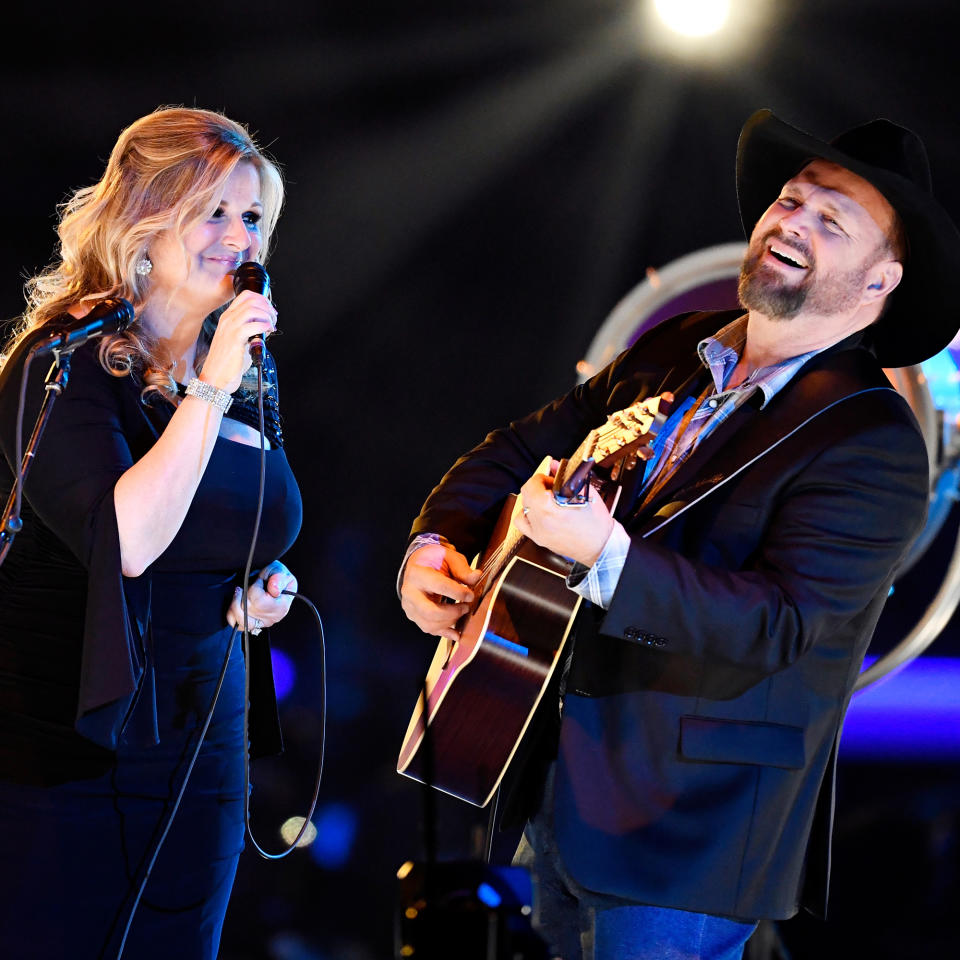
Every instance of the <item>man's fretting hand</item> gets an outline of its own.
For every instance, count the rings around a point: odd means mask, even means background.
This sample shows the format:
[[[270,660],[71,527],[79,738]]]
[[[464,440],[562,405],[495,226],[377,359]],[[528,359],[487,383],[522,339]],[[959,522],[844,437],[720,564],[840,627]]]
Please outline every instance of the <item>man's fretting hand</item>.
[[[523,509],[515,514],[514,523],[519,531],[537,544],[589,567],[594,564],[606,545],[615,523],[601,496],[594,489],[585,505],[561,506],[553,497],[554,476],[559,465],[554,459],[550,475],[535,473],[522,487],[520,496]]]

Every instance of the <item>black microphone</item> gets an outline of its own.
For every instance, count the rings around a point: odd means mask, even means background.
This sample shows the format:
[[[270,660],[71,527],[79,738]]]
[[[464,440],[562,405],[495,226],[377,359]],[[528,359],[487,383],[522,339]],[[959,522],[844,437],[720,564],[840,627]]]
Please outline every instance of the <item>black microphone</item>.
[[[234,278],[234,290],[237,295],[245,290],[250,290],[268,297],[270,289],[270,279],[264,267],[256,261],[248,261],[241,264],[236,270]],[[263,336],[258,334],[250,338],[249,343],[252,362],[258,367],[262,364],[264,344]]]
[[[134,308],[128,300],[121,298],[108,298],[96,304],[86,315],[79,319],[65,314],[48,324],[56,331],[45,341],[33,348],[33,354],[38,355],[53,352],[63,355],[71,353],[92,338],[124,331],[134,318]]]

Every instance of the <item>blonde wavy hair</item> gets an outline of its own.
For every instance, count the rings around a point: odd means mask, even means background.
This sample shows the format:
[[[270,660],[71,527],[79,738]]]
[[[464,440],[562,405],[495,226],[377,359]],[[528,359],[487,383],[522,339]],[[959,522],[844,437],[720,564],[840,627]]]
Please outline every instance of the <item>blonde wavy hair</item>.
[[[259,173],[263,211],[260,226],[262,242],[259,259],[265,262],[283,202],[283,182],[277,166],[256,144],[246,128],[217,112],[194,108],[164,107],[139,119],[121,133],[100,182],[78,190],[61,206],[57,260],[25,284],[27,307],[3,353],[8,356],[21,340],[76,305],[93,304],[107,297],[123,297],[132,302],[137,318],[150,290],[150,277],[138,275],[135,268],[154,239],[164,230],[180,237],[212,215],[228,179],[240,162],[250,162]],[[99,359],[106,370],[117,377],[135,373],[143,384],[143,396],[156,391],[173,401],[177,388],[167,362],[158,355],[154,340],[136,318],[124,332],[102,338]],[[218,311],[208,317],[198,341],[197,362],[198,370],[216,326]]]

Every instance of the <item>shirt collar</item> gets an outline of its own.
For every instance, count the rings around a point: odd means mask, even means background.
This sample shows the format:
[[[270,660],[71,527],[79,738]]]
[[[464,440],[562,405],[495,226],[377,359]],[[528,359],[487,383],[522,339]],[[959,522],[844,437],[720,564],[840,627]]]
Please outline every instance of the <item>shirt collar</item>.
[[[746,341],[747,323],[747,313],[723,327],[714,336],[705,338],[698,345],[698,353],[702,362],[712,375],[716,393],[721,394],[738,361]],[[763,395],[762,409],[783,386],[788,382],[804,363],[821,351],[817,349],[756,370],[739,386],[730,392],[762,390]]]

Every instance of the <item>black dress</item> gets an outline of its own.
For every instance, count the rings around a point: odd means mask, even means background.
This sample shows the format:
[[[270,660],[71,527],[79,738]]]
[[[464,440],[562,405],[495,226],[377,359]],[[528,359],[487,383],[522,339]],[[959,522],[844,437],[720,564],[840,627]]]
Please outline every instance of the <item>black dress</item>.
[[[0,941],[4,957],[89,958],[115,956],[142,870],[178,791],[232,636],[225,619],[249,549],[257,498],[259,449],[219,437],[184,523],[168,549],[137,579],[122,577],[112,489],[118,477],[149,448],[173,414],[169,403],[143,404],[133,377],[114,378],[101,368],[94,345],[75,352],[68,389],[57,402],[25,490],[24,526],[0,572]],[[132,924],[124,957],[205,960],[214,957],[243,839],[243,656],[237,639],[204,746]],[[281,446],[267,451],[266,499],[254,571],[282,555],[294,541],[301,522],[301,498]],[[259,720],[261,752],[278,743],[266,636],[252,639],[251,727]],[[8,465],[14,461],[13,432],[23,350],[0,371],[0,442]],[[26,431],[41,400],[47,361],[32,365]]]

